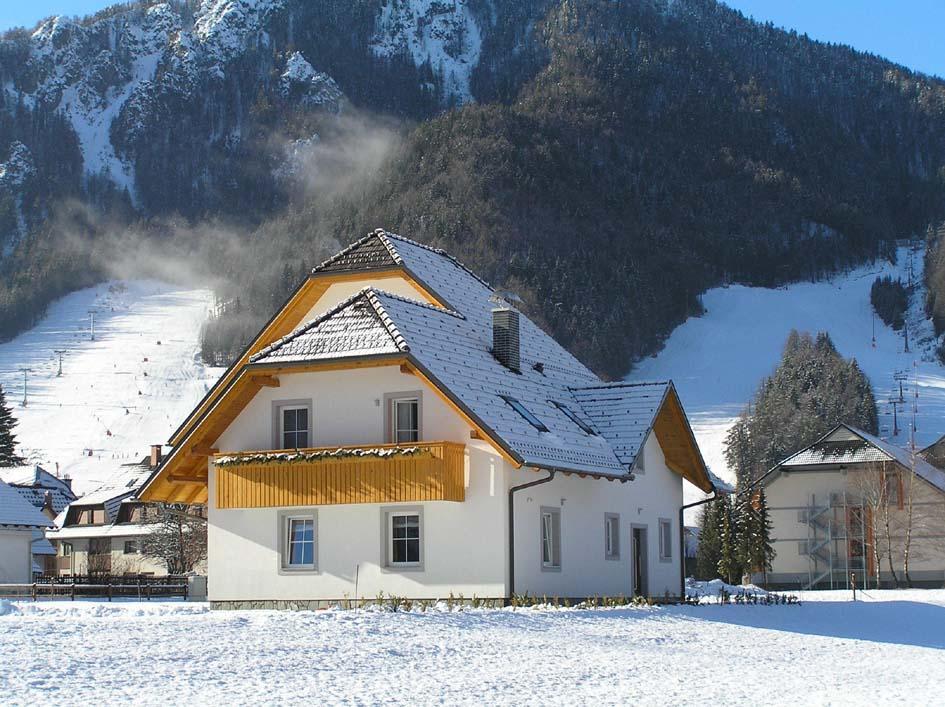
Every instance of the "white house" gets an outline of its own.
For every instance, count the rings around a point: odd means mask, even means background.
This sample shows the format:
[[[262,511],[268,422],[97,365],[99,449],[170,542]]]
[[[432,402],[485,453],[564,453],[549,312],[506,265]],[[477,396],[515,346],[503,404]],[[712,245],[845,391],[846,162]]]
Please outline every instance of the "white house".
[[[26,500],[13,488],[0,479],[0,584],[16,584],[32,582],[34,573],[33,562],[33,542],[35,533],[52,525],[52,521]]]
[[[136,498],[137,491],[150,472],[149,459],[138,463],[121,465],[109,484],[70,502],[57,517],[54,529],[47,531],[46,538],[53,543],[57,553],[57,571],[60,576],[101,576],[132,575],[165,576],[167,572],[165,564],[142,554],[142,540],[154,531],[156,518],[155,512]]]
[[[841,424],[813,444],[783,460],[762,478],[771,518],[773,546],[777,553],[767,579],[773,586],[809,588],[847,588],[853,575],[858,586],[875,586],[877,576],[884,586],[906,581],[904,558],[908,540],[910,560],[909,578],[914,585],[942,587],[945,582],[945,472],[933,466],[922,457],[858,429]]]
[[[171,452],[141,491],[141,500],[207,504],[209,597],[214,607],[310,607],[385,594],[418,598],[457,596],[503,599],[518,594],[576,597],[611,595],[679,596],[681,583],[680,521],[684,478],[706,492],[715,490],[672,383],[605,383],[465,267],[444,252],[377,230],[317,267],[173,435]]]

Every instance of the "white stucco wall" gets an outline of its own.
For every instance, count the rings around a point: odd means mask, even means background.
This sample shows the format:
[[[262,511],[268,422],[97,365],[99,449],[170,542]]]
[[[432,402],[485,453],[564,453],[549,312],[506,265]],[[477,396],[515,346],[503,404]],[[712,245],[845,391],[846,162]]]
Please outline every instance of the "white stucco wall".
[[[262,390],[214,445],[227,452],[271,447],[273,400],[312,399],[313,413],[313,446],[382,444],[385,440],[383,394],[421,391],[421,437],[426,440],[450,440],[466,444],[466,501],[399,504],[359,504],[317,506],[316,551],[318,568],[314,573],[281,570],[280,540],[282,529],[280,514],[285,508],[247,509],[216,509],[214,470],[211,464],[208,541],[209,598],[213,601],[251,600],[338,599],[355,596],[356,572],[359,596],[369,598],[383,593],[419,597],[445,596],[450,592],[492,597],[504,595],[506,566],[505,511],[505,460],[486,442],[470,439],[470,426],[416,377],[401,373],[397,366],[346,371],[319,372],[282,375],[280,388]],[[382,566],[382,509],[402,506],[423,507],[423,570],[392,570]]]
[[[0,583],[28,583],[32,581],[32,529],[14,529],[0,528]]]
[[[646,473],[638,474],[633,482],[624,483],[558,474],[553,482],[517,492],[515,499],[515,593],[536,596],[579,597],[596,595],[629,596],[635,592],[632,583],[631,531],[633,526],[645,526],[647,531],[647,595],[655,597],[679,594],[680,572],[678,514],[682,499],[682,479],[667,468],[655,435],[651,434],[644,449]],[[541,563],[540,518],[542,507],[560,508],[561,517],[561,570],[544,570]],[[606,513],[619,514],[620,557],[616,560],[605,559],[605,521]],[[672,558],[661,562],[659,554],[659,518],[669,519],[672,531]],[[540,478],[533,472],[518,470],[510,473],[511,486]]]
[[[145,556],[139,553],[135,554],[124,554],[125,540],[136,540],[140,544],[143,539],[139,536],[113,536],[109,538],[111,553],[111,565],[110,574],[114,575],[131,574],[145,574],[164,577],[167,573],[166,566],[163,562]],[[62,557],[63,551],[62,542],[72,542],[73,549],[71,569],[61,569],[59,574],[64,575],[74,574],[79,575],[88,574],[88,558],[89,538],[72,538],[56,542],[58,556]]]

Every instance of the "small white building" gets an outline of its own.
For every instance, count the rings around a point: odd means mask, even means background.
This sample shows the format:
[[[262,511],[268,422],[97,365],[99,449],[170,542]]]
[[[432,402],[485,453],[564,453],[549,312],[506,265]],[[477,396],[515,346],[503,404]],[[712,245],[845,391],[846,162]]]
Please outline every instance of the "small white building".
[[[40,510],[49,520],[54,520],[76,497],[71,487],[71,480],[67,478],[59,478],[38,465],[26,465],[0,469],[0,479],[6,482],[29,503]],[[32,551],[34,575],[58,575],[57,550],[45,536],[44,530],[36,529],[33,533]]]
[[[0,481],[0,584],[19,584],[32,582],[34,573],[33,560],[33,543],[35,534],[52,525],[52,521],[27,501],[14,489],[4,481]]]
[[[209,598],[214,607],[308,607],[384,594],[417,598],[456,596],[505,599],[517,594],[575,598],[598,595],[679,596],[682,578],[680,522],[684,479],[708,493],[715,490],[672,383],[605,383],[487,285],[445,252],[378,230],[317,267],[170,439],[173,450],[141,491],[141,500],[207,505]]]

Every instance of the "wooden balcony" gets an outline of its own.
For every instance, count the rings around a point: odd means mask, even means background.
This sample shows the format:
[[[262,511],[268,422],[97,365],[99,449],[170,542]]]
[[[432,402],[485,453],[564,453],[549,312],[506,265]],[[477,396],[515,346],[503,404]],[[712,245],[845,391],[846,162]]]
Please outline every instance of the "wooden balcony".
[[[287,451],[277,450],[216,454],[216,506],[222,509],[432,501],[465,501],[464,466],[464,444],[440,441],[410,444],[317,448]]]

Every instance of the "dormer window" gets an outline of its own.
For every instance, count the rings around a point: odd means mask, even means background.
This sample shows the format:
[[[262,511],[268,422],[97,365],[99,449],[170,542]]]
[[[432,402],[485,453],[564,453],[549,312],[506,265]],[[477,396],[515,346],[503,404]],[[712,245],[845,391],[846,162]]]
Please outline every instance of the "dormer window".
[[[541,432],[548,432],[548,427],[536,417],[516,399],[505,395],[500,395],[501,398],[514,410],[534,427]]]
[[[562,403],[553,400],[548,402],[550,402],[554,405],[577,426],[587,435],[596,435],[596,432],[586,423],[573,412],[569,407]]]

